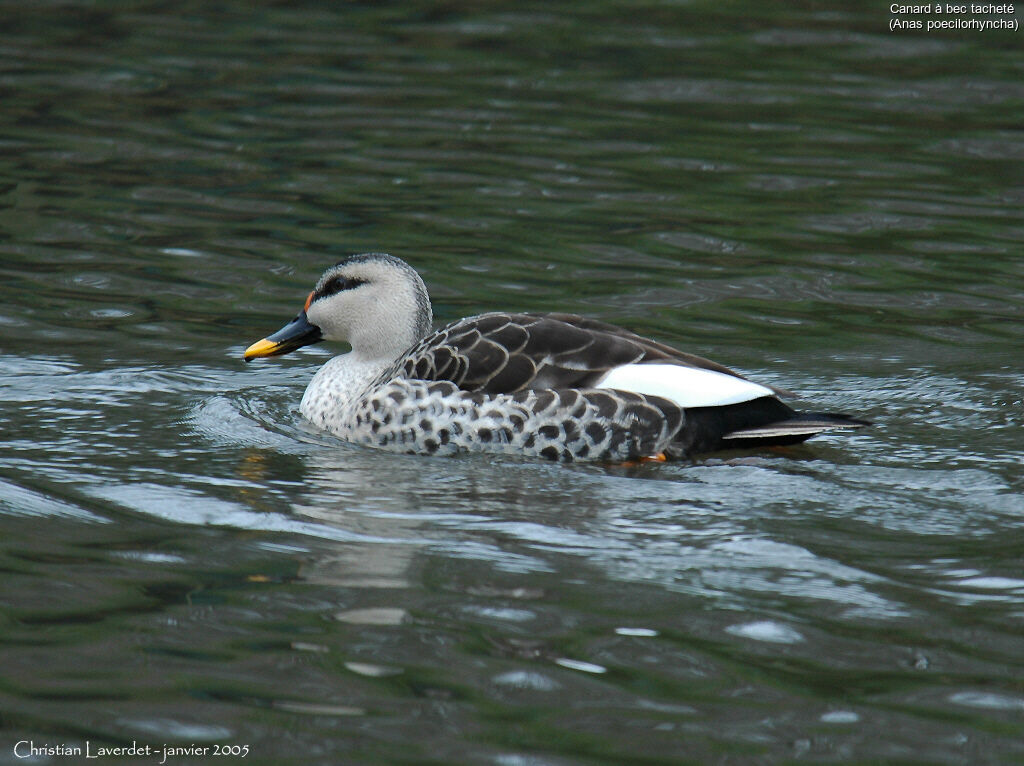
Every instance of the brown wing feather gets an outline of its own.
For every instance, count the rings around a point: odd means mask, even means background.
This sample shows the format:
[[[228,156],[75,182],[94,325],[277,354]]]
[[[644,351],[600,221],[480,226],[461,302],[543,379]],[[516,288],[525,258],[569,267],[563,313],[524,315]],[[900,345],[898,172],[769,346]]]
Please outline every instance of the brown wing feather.
[[[453,382],[463,390],[490,393],[507,393],[529,389],[590,388],[610,369],[624,364],[661,361],[712,370],[740,377],[738,373],[703,358],[684,353],[616,326],[570,314],[518,314],[490,313],[457,321],[427,336],[398,362],[397,367],[405,377],[424,380],[445,380]]]
[[[669,360],[687,366],[716,371],[739,378],[746,379],[742,374],[706,358],[680,351],[672,347],[644,337],[624,328],[578,315],[554,313],[545,315],[582,329],[600,333],[606,333],[627,339],[642,346],[646,352],[643,361],[662,361]]]

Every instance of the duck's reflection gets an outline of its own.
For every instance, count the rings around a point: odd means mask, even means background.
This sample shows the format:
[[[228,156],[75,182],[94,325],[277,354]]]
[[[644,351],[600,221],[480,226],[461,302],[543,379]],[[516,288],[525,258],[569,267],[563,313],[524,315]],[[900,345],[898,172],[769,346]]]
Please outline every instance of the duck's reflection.
[[[475,458],[442,460],[413,456],[400,456],[348,447],[335,450],[327,449],[308,456],[304,480],[306,491],[292,506],[292,515],[357,535],[362,542],[338,545],[335,552],[312,561],[302,571],[309,581],[352,587],[377,588],[402,588],[410,585],[410,571],[418,555],[427,550],[456,558],[488,559],[501,569],[549,570],[540,558],[515,548],[527,525],[536,527],[529,538],[543,537],[536,522],[526,522],[523,517],[545,509],[554,515],[550,522],[594,514],[593,504],[579,491],[573,492],[571,478],[558,466],[524,466],[511,460],[497,468],[492,461]]]
[[[509,579],[500,573],[554,574],[648,583],[738,606],[754,595],[823,599],[881,616],[901,609],[873,591],[875,577],[793,541],[775,539],[761,527],[763,519],[779,503],[795,509],[808,502],[820,504],[821,483],[796,462],[779,464],[770,456],[701,466],[641,466],[629,469],[564,465],[477,456],[445,459],[395,455],[348,445],[311,450],[302,456],[302,490],[288,501],[291,518],[332,532],[321,536],[334,540],[305,561],[301,574],[309,582],[352,588],[381,589],[421,588],[425,563],[468,561],[482,562],[494,581]],[[771,493],[774,504],[749,506],[741,501],[753,494]]]

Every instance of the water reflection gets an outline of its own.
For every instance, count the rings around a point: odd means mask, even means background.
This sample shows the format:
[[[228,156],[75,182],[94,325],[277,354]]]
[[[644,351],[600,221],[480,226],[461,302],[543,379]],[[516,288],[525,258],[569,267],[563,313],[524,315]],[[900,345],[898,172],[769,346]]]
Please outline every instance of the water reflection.
[[[759,591],[767,596],[824,599],[883,616],[903,613],[899,607],[870,591],[876,576],[821,557],[804,548],[778,542],[757,528],[764,518],[751,517],[735,505],[736,490],[771,494],[778,506],[793,508],[820,498],[829,489],[811,476],[801,477],[787,470],[786,460],[738,458],[738,465],[686,466],[624,477],[600,467],[567,468],[506,459],[459,458],[444,460],[386,454],[341,444],[319,447],[306,455],[298,499],[290,505],[290,516],[338,531],[334,539],[358,541],[304,567],[304,575],[315,582],[374,587],[405,587],[418,555],[482,560],[498,570],[523,573],[564,571],[568,567],[589,569],[616,580],[653,583],[675,590],[714,598],[725,605],[737,605]],[[258,476],[264,486],[278,478],[272,469]],[[224,523],[238,523],[238,514],[223,513]],[[259,452],[244,467],[250,479]]]

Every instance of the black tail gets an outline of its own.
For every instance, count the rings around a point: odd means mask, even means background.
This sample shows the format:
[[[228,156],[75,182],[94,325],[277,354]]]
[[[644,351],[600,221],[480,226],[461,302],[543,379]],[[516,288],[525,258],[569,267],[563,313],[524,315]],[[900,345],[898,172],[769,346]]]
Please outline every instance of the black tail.
[[[801,442],[821,432],[834,430],[839,431],[850,431],[871,425],[869,421],[858,419],[842,413],[797,413],[788,419],[735,430],[722,435],[723,447],[740,447],[773,444],[792,444]]]
[[[837,413],[806,413],[798,412],[774,397],[764,397],[753,400],[720,407],[690,408],[685,411],[686,419],[673,445],[673,452],[688,455],[724,449],[796,444],[824,431],[850,431],[870,425],[868,421]]]

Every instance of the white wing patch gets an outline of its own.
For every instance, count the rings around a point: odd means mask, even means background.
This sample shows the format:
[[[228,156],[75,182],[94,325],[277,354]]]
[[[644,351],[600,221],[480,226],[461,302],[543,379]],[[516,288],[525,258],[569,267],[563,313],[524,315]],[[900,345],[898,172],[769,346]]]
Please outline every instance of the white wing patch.
[[[727,374],[709,370],[670,364],[649,363],[645,364],[627,364],[612,369],[597,382],[595,387],[659,396],[672,401],[684,408],[730,405],[766,396],[774,396],[774,392],[765,386]]]

